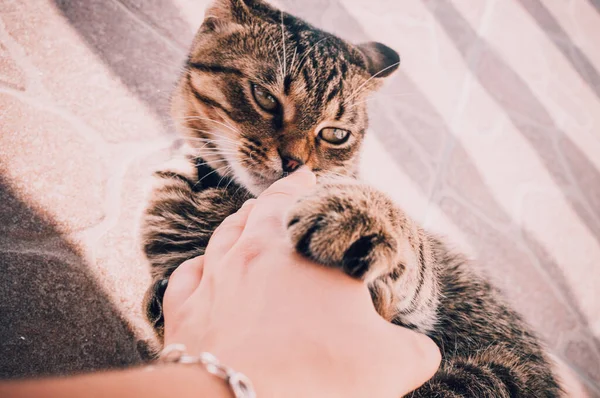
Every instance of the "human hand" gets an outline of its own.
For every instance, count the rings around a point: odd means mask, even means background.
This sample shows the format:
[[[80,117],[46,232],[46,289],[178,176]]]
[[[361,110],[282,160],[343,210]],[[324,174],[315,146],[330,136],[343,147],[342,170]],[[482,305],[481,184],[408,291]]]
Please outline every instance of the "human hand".
[[[415,389],[432,377],[440,363],[439,350],[428,337],[389,323],[376,313],[366,286],[336,270],[316,265],[296,254],[287,239],[283,222],[285,212],[294,204],[297,197],[312,188],[316,179],[311,172],[302,169],[275,183],[258,198],[247,202],[237,213],[227,218],[213,235],[204,256],[182,264],[171,277],[164,301],[165,329],[165,344],[181,343],[186,345],[189,354],[196,355],[203,351],[211,352],[225,364],[247,375],[253,382],[259,396],[286,397],[399,397]]]

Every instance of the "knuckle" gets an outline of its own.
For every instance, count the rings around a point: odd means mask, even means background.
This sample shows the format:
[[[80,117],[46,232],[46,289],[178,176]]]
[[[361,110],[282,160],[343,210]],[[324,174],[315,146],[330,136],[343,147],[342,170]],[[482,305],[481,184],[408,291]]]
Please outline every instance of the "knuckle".
[[[231,214],[225,218],[221,224],[222,225],[228,225],[232,224],[238,219],[237,214],[238,213],[233,213]]]
[[[247,264],[251,262],[261,254],[264,250],[267,244],[264,238],[258,235],[251,235],[241,239],[238,243],[237,255],[239,260],[244,264]]]
[[[263,199],[263,201],[267,198],[291,198],[292,196],[290,193],[283,190],[277,190],[265,191],[262,196],[258,199]]]
[[[243,203],[242,208],[250,206],[254,206],[257,202],[258,200],[256,198],[252,198],[250,199],[249,199]]]
[[[263,223],[270,227],[274,226],[278,227],[282,224],[283,216],[283,215],[278,212],[272,211],[265,214],[264,215],[263,219]]]
[[[251,216],[253,220],[254,227],[263,227],[271,228],[274,226],[279,227],[282,222],[284,215],[286,207],[279,206],[272,203],[264,203],[260,206],[257,206]]]
[[[241,254],[241,259],[243,264],[248,264],[252,262],[260,255],[262,251],[257,247],[255,246],[245,246]]]
[[[242,218],[236,213],[234,213],[225,218],[222,223],[218,226],[214,233],[216,234],[217,232],[222,233],[226,230],[236,230],[243,227]]]
[[[252,233],[241,237],[239,241],[238,240],[240,251],[262,250],[267,244],[266,239],[262,234],[256,233]]]

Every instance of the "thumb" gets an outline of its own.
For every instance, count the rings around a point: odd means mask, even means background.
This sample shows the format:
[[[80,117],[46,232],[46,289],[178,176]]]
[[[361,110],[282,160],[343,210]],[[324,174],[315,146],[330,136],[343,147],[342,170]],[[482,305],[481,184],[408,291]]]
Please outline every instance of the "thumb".
[[[164,296],[163,303],[164,315],[166,320],[168,315],[173,313],[189,298],[199,285],[203,275],[204,267],[204,256],[200,256],[186,261],[177,268],[169,278],[168,286]]]
[[[304,166],[288,176],[277,181],[268,188],[259,196],[251,213],[249,216],[242,236],[245,238],[255,237],[257,241],[266,236],[275,236],[274,233],[281,235],[283,224],[284,213],[295,203],[299,196],[305,194],[316,185],[316,176],[312,173],[308,167]]]
[[[398,368],[402,369],[402,380],[401,393],[404,395],[418,388],[434,376],[440,365],[441,361],[441,354],[439,349],[432,339],[425,335],[393,324],[389,324],[390,328],[391,338],[385,340],[388,343],[393,342],[392,347],[388,347],[390,354],[397,358],[395,362],[401,362],[395,370],[397,376]]]
[[[276,181],[259,196],[259,199],[267,197],[272,195],[285,194],[292,196],[297,196],[304,193],[316,184],[316,176],[307,166],[303,166],[286,177]]]

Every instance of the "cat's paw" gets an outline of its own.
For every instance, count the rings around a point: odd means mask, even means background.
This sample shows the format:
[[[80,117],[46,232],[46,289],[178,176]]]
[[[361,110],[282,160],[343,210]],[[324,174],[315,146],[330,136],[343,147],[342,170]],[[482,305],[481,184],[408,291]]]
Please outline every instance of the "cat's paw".
[[[399,259],[398,213],[391,201],[381,193],[367,186],[356,184],[333,184],[320,186],[313,194],[299,200],[287,216],[286,223],[289,236],[297,252],[314,261],[332,267],[338,267],[352,277],[370,282],[380,276],[391,272],[397,267]]]

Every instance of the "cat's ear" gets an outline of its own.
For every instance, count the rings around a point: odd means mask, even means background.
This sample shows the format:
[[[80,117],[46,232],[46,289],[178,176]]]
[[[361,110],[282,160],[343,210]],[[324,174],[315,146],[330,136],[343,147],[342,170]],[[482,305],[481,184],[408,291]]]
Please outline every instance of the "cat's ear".
[[[244,25],[248,24],[257,18],[271,17],[279,11],[262,0],[214,0],[205,13],[205,18],[201,28],[208,30],[216,30],[219,26],[223,26],[232,23],[240,25]]]
[[[252,13],[248,6],[244,0],[214,0],[207,9],[205,13],[204,20],[201,26],[201,31],[218,31],[222,28],[233,23],[235,24],[242,25],[246,24],[252,19]]]
[[[367,71],[374,77],[382,78],[388,76],[396,70],[400,63],[400,57],[397,52],[383,44],[378,42],[366,42],[356,46],[365,59],[367,67]]]

